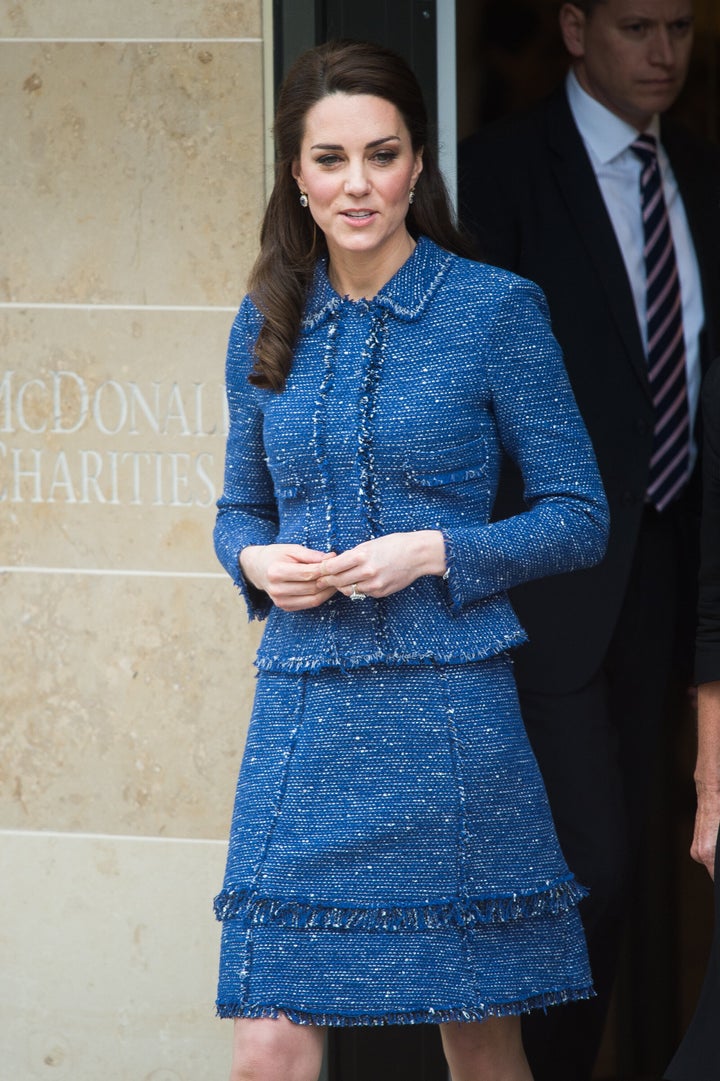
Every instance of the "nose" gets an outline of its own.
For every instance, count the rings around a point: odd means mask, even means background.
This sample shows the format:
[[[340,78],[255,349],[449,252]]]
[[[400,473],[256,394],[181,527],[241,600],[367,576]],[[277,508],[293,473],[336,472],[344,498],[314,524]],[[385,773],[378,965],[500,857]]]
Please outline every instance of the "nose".
[[[661,25],[653,35],[651,40],[650,57],[652,63],[666,67],[670,67],[674,65],[676,59],[674,45],[668,28]]]
[[[367,194],[370,188],[370,183],[367,171],[364,162],[350,162],[348,168],[344,184],[345,193],[352,196],[361,196]]]

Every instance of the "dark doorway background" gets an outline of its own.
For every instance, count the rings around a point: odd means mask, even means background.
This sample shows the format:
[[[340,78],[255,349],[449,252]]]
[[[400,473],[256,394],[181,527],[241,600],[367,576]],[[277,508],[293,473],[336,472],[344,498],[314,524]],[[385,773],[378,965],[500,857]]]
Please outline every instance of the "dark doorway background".
[[[274,0],[274,82],[277,90],[284,73],[299,53],[315,44],[331,39],[352,38],[377,42],[401,54],[411,65],[421,84],[433,126],[437,120],[436,0],[364,0],[361,4],[353,0]]]
[[[707,873],[688,858],[695,804],[692,776],[695,749],[694,716],[690,704],[675,730],[666,733],[662,767],[656,780],[650,839],[640,868],[645,900],[632,915],[633,926],[619,974],[612,1012],[594,1078],[598,1081],[657,1081],[691,1016],[703,976],[712,930],[712,889]],[[568,63],[556,25],[560,0],[456,0],[457,134],[459,140],[485,124],[524,107],[551,91],[563,77]],[[277,0],[273,0],[275,88],[292,61],[303,49],[333,37],[353,37],[380,42],[403,54],[419,76],[432,118],[437,118],[436,0]],[[446,1081],[447,1075],[436,1026],[340,1029],[329,1033],[328,1081]],[[695,0],[696,36],[690,78],[673,114],[700,136],[720,143],[720,5],[717,0]]]
[[[562,78],[567,66],[566,55],[558,30],[559,0],[456,0],[458,135],[459,140],[484,124],[532,103],[551,91]],[[696,34],[693,57],[687,84],[673,112],[674,116],[701,136],[720,143],[720,4],[715,0],[694,0]]]

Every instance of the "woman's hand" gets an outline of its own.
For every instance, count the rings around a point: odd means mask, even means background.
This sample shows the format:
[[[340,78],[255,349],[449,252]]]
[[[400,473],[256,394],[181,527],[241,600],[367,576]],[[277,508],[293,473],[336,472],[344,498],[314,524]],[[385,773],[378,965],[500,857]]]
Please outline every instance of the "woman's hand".
[[[276,606],[286,611],[297,611],[318,607],[336,592],[336,587],[327,583],[320,584],[322,561],[328,559],[328,553],[315,551],[296,544],[271,544],[260,546],[249,546],[243,549],[240,555],[240,567],[247,580],[257,588],[267,593]]]
[[[406,533],[394,533],[364,542],[340,555],[323,557],[320,577],[316,580],[319,587],[336,589],[348,596],[354,591],[373,597],[385,597],[401,590],[423,575],[443,575],[446,569],[444,538],[439,530],[423,530]]]

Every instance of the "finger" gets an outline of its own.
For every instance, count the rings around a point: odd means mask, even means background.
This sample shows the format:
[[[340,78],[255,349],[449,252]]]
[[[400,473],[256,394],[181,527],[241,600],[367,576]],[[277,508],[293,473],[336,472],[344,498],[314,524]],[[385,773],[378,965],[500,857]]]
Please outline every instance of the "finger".
[[[315,585],[316,589],[321,590],[328,588],[333,592],[339,592],[348,597],[354,592],[368,595],[369,588],[368,584],[363,582],[359,577],[353,576],[344,576],[341,578],[331,578],[327,576],[316,580]]]
[[[318,607],[327,601],[336,592],[333,588],[317,593],[294,596],[284,596],[273,601],[275,605],[285,611],[298,611],[310,609]]]
[[[306,563],[320,563],[330,558],[336,558],[334,553],[321,552],[316,550],[305,548],[301,546],[293,546],[296,550],[290,553],[294,559]]]
[[[362,583],[353,583],[338,590],[338,591],[351,600],[362,600],[375,595],[374,591],[371,591],[369,587]]]
[[[715,839],[717,831],[714,832],[711,839],[706,835],[702,833],[697,833],[693,838],[690,851],[690,855],[694,861],[704,866],[708,871],[711,877],[714,878],[715,851]]]
[[[373,596],[377,595],[375,591],[368,582],[364,582],[359,578],[356,580],[342,582],[335,586],[336,591],[347,597],[351,597],[355,594],[364,597]]]
[[[269,582],[279,585],[284,582],[291,583],[314,583],[320,575],[320,565],[316,563],[310,564],[286,562],[272,564],[268,569],[267,574]]]
[[[303,606],[316,600],[323,593],[318,593],[313,584],[309,585],[298,583],[291,584],[282,583],[275,587],[269,586],[267,591],[273,603],[280,608],[288,605]]]
[[[360,566],[360,560],[353,549],[340,555],[325,556],[322,562],[322,566],[323,574],[329,577],[336,577],[340,575],[347,574]]]
[[[351,573],[340,576],[325,576],[321,577],[316,580],[316,586],[322,588],[326,587],[348,593],[349,594],[355,586],[359,591],[362,585],[363,591],[367,591],[365,586],[369,586],[369,579],[363,580],[359,574],[355,573]]]
[[[315,583],[284,583],[273,590],[273,596],[285,599],[313,599],[317,597],[319,592],[335,592],[335,590],[330,588],[318,591],[315,587]]]
[[[315,579],[313,584],[316,591],[320,592],[326,590],[330,590],[333,592],[337,592],[339,588],[338,584],[337,584],[326,577],[320,577]]]

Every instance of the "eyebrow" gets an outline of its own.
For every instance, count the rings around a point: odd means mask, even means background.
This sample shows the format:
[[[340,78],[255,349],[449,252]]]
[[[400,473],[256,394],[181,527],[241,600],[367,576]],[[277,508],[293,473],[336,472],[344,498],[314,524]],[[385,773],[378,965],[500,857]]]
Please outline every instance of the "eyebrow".
[[[660,19],[646,14],[625,14],[622,19],[623,24],[633,24],[637,23],[652,24],[660,23],[666,25],[674,25],[678,23],[695,23],[694,12],[685,12],[667,20]]]
[[[400,137],[396,135],[390,135],[370,142],[366,144],[365,149],[371,149],[383,144],[393,141],[400,142]],[[342,144],[314,144],[310,149],[329,150],[339,150],[343,149]]]

